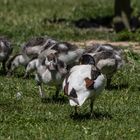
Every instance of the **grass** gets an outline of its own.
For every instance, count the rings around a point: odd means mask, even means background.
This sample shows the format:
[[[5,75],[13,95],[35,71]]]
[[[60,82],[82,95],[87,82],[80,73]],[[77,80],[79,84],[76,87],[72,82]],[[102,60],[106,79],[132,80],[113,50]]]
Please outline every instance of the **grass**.
[[[44,85],[46,93],[49,98],[46,103],[41,102],[38,93],[38,89],[35,82],[31,77],[28,80],[22,79],[23,68],[16,71],[15,76],[8,78],[1,74],[0,75],[0,140],[32,140],[56,139],[63,140],[61,139],[72,140],[78,139],[85,140],[103,139],[110,140],[115,139],[138,140],[140,136],[139,128],[140,124],[139,118],[140,114],[140,102],[139,104],[140,96],[139,94],[140,90],[140,55],[128,51],[127,55],[129,60],[131,60],[131,64],[129,64],[122,70],[117,72],[113,79],[112,83],[114,87],[112,90],[105,90],[101,96],[96,100],[94,108],[95,114],[95,118],[89,118],[88,111],[89,113],[89,105],[87,101],[81,108],[80,111],[81,112],[78,118],[72,117],[73,109],[69,106],[67,98],[64,97],[62,91],[58,101],[53,99],[54,91],[54,87],[47,87]],[[59,0],[59,2],[55,0],[20,0],[22,1],[14,0],[5,0],[0,2],[1,7],[0,10],[0,34],[7,36],[13,41],[15,53],[19,50],[19,45],[24,41],[33,36],[48,35],[61,40],[67,40],[71,41],[75,40],[98,39],[120,40],[123,38],[140,40],[134,37],[139,33],[139,31],[133,35],[125,36],[123,33],[119,36],[118,34],[105,32],[97,32],[91,28],[87,28],[81,29],[73,25],[73,22],[82,19],[87,19],[106,16],[113,16],[113,0],[75,0],[77,1],[71,0]],[[135,0],[133,0],[132,4],[134,8],[134,14],[137,15],[140,2]],[[16,96],[17,92],[21,93],[22,97],[19,100]],[[53,21],[57,21],[60,19],[66,19],[61,22],[51,22]]]
[[[140,77],[139,73],[140,67],[137,61],[134,61],[136,65],[132,66],[126,66],[123,71],[118,71],[113,80],[114,89],[110,90],[105,90],[103,94],[96,100],[94,108],[95,114],[95,118],[89,118],[88,111],[89,113],[89,105],[87,101],[80,110],[80,114],[78,118],[71,117],[71,115],[74,110],[69,105],[67,99],[63,95],[63,91],[61,94],[58,101],[53,99],[54,92],[54,88],[52,87],[49,88],[45,86],[45,91],[49,98],[46,103],[42,103],[40,99],[38,94],[38,90],[34,80],[30,79],[28,80],[24,80],[20,77],[14,76],[10,78],[6,78],[5,76],[0,76],[1,83],[0,88],[1,93],[0,100],[0,140],[10,139],[23,140],[34,139],[38,140],[49,139],[83,139],[81,140],[91,139],[139,139],[139,128],[140,124],[139,117],[140,110],[139,106],[140,94],[139,96],[140,86]],[[115,84],[119,85],[124,84],[128,84],[128,87],[124,87],[119,86],[119,88],[115,89]],[[21,99],[17,99],[16,96],[17,92],[21,92],[22,96]],[[21,75],[19,71],[17,75]]]
[[[79,21],[81,19],[87,20],[111,16],[114,14],[113,9],[114,0],[85,0],[87,1],[81,0],[75,0],[77,1],[71,0],[72,1],[66,0],[58,0],[60,1],[52,0],[28,0],[30,1],[24,0],[19,1],[17,0],[3,0],[5,1],[0,1],[0,5],[2,5],[0,11],[0,34],[5,35],[12,39],[12,41],[19,44],[26,40],[32,36],[49,35],[55,38],[62,40],[75,40],[98,39],[103,39],[118,40],[120,36],[114,33],[102,32],[98,32],[91,28],[87,28],[81,29],[75,26],[75,22]],[[133,15],[137,16],[139,13],[138,8],[139,10],[140,1],[134,0],[131,2],[134,9]],[[136,36],[134,33],[128,35],[128,39],[135,40],[140,40],[139,35],[139,30]],[[125,34],[127,37],[127,32]]]

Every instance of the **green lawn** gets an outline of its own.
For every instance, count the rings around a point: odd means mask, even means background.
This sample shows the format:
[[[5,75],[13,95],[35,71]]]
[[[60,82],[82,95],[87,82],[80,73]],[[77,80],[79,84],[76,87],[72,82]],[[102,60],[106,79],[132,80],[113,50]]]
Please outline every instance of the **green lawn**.
[[[13,42],[16,42],[16,44],[19,44],[32,36],[46,35],[46,34],[58,39],[63,40],[75,40],[98,39],[107,39],[114,40],[123,39],[140,40],[139,35],[139,30],[134,34],[126,33],[119,35],[119,34],[103,32],[98,32],[91,28],[80,29],[74,26],[75,22],[81,19],[85,19],[86,20],[99,17],[113,16],[114,12],[113,11],[114,4],[114,0],[58,0],[5,0],[0,0],[0,34],[5,35],[12,39]],[[139,13],[140,1],[136,0],[132,0],[132,7],[134,8],[133,15],[138,16]],[[64,19],[64,21],[57,23],[51,21],[56,21]]]
[[[71,115],[74,110],[69,105],[67,98],[63,96],[63,92],[62,91],[58,101],[53,100],[54,91],[54,87],[47,87],[44,85],[46,93],[49,99],[44,103],[40,100],[37,87],[34,79],[30,77],[28,80],[22,79],[23,69],[21,68],[15,72],[15,76],[8,78],[1,74],[0,77],[0,140],[56,140],[105,140],[121,139],[132,140],[136,140],[140,139],[140,118],[139,120],[140,112],[140,55],[130,52],[127,53],[128,58],[131,62],[131,64],[127,64],[125,68],[117,73],[113,78],[112,84],[115,87],[110,90],[105,90],[100,97],[96,100],[94,108],[95,114],[95,118],[89,118],[88,111],[89,113],[89,103],[87,102],[81,107],[80,112],[81,112],[78,118],[76,118]],[[95,32],[95,30],[91,28],[81,29],[74,26],[73,21],[81,19],[87,19],[106,16],[113,16],[113,0],[38,0],[0,0],[0,35],[5,35],[12,39],[15,53],[19,49],[19,45],[24,41],[33,36],[48,35],[57,39],[70,41],[92,39],[103,39],[118,40],[118,34],[105,32]],[[132,0],[132,4],[134,8],[134,14],[137,15],[140,4],[139,0]],[[139,40],[139,36],[135,38],[139,31],[134,34],[133,32],[131,39]],[[22,98],[18,100],[16,97],[17,92],[21,92]],[[57,20],[59,19],[66,19],[62,22],[52,22],[53,20]],[[116,85],[119,85],[116,89]]]

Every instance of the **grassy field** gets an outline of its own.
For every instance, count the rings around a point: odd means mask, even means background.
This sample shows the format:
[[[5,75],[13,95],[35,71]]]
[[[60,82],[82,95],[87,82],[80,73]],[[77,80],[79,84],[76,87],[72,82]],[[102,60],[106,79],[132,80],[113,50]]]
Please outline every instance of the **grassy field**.
[[[112,90],[105,90],[101,96],[96,100],[94,108],[95,114],[95,118],[89,118],[89,104],[87,101],[82,107],[80,111],[81,112],[78,118],[73,117],[72,114],[74,110],[69,106],[67,98],[63,96],[63,91],[60,95],[59,100],[53,100],[54,91],[54,87],[47,87],[44,85],[48,100],[44,103],[40,100],[36,84],[33,78],[26,80],[22,78],[23,68],[17,70],[14,76],[8,78],[1,74],[0,77],[0,140],[54,140],[79,140],[77,139],[86,140],[108,140],[117,139],[136,140],[140,139],[140,72],[140,55],[128,51],[127,56],[131,63],[126,65],[125,68],[118,72],[113,78],[112,84],[113,86]],[[75,26],[75,22],[81,19],[89,19],[93,18],[113,15],[113,0],[58,0],[14,0],[0,0],[0,35],[8,36],[12,41],[14,45],[14,52],[18,51],[20,43],[33,36],[48,35],[57,39],[70,41],[92,39],[104,39],[117,40],[121,39],[119,35],[115,33],[101,32],[97,32],[92,28],[87,28],[81,29]],[[140,1],[136,0],[132,0],[132,5],[134,8],[134,15],[138,15],[138,9],[140,6]],[[139,29],[137,32],[130,35],[130,39],[139,40]],[[22,96],[19,100],[16,96],[17,92],[21,93]]]
[[[91,28],[86,28],[80,29],[75,26],[77,22],[82,20],[86,21],[90,21],[92,19],[106,17],[110,17],[114,15],[113,8],[114,0],[85,0],[87,1],[81,0],[58,0],[60,1],[54,0],[20,0],[22,1],[14,0],[1,0],[0,3],[1,6],[0,11],[0,34],[5,35],[9,37],[15,42],[19,44],[32,36],[46,35],[47,34],[55,38],[62,40],[76,40],[97,39],[124,40],[128,39],[129,40],[140,40],[139,33],[139,29],[135,34],[126,32],[118,34],[105,32],[98,32]],[[134,16],[138,16],[139,13],[140,1],[136,0],[132,0],[132,7],[134,8],[133,13]]]

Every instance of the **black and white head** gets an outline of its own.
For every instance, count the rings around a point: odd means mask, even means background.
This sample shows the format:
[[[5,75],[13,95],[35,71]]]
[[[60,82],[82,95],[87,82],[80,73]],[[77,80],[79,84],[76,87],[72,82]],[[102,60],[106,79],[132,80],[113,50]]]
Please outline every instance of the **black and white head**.
[[[46,42],[43,44],[44,48],[44,50],[52,48],[54,45],[55,47],[55,43],[56,45],[58,41],[56,41],[56,40],[51,38],[47,38]]]
[[[47,66],[49,70],[54,71],[56,70],[57,62],[58,61],[57,58],[56,53],[50,52],[45,59],[44,65],[46,65]]]
[[[64,61],[59,60],[56,53],[54,54],[55,53],[51,53],[46,57],[44,65],[46,65],[49,70],[52,71],[56,71],[62,74],[63,75],[67,73],[67,67],[66,63],[62,62]]]
[[[67,72],[67,67],[66,63],[58,59],[57,62],[57,69],[59,72],[60,73],[63,75],[65,75]]]
[[[89,54],[83,54],[79,60],[80,65],[81,64],[84,64],[95,65],[95,61],[93,57]]]
[[[45,55],[43,57],[42,56],[40,60],[41,60],[43,65],[47,66],[47,68],[51,71],[58,71],[63,74],[66,73],[67,69],[66,70],[67,66],[66,63],[62,62],[64,61],[59,60],[58,56],[58,52],[54,50],[50,50],[46,51]]]

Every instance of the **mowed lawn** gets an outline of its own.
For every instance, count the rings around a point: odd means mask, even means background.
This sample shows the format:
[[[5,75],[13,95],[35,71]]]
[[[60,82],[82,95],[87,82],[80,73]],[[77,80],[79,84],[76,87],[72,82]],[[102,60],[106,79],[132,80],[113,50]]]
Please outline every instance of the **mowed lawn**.
[[[41,102],[35,80],[33,75],[28,79],[22,79],[24,68],[19,68],[12,77],[7,77],[0,73],[0,140],[76,140],[108,140],[117,139],[136,140],[140,139],[140,60],[140,54],[134,53],[128,49],[126,52],[129,63],[113,77],[112,85],[112,89],[104,91],[96,101],[94,107],[95,117],[91,118],[89,116],[89,102],[87,101],[80,109],[80,113],[78,117],[73,117],[74,108],[69,106],[68,100],[64,95],[62,90],[58,100],[53,99],[55,88],[44,85],[45,91],[48,98],[45,102]],[[0,35],[4,35],[10,38],[13,44],[15,54],[18,51],[21,43],[34,36],[47,35],[51,36],[59,40],[69,41],[93,39],[107,39],[114,40],[118,39],[118,34],[105,32],[97,32],[92,28],[87,28],[81,29],[75,26],[75,22],[81,19],[89,19],[98,17],[111,16],[113,15],[113,0],[56,0],[4,0],[0,2]],[[138,9],[140,6],[140,2],[137,0],[132,0],[132,5],[134,8],[134,15],[138,15]],[[21,92],[21,98],[17,98],[17,92]]]

